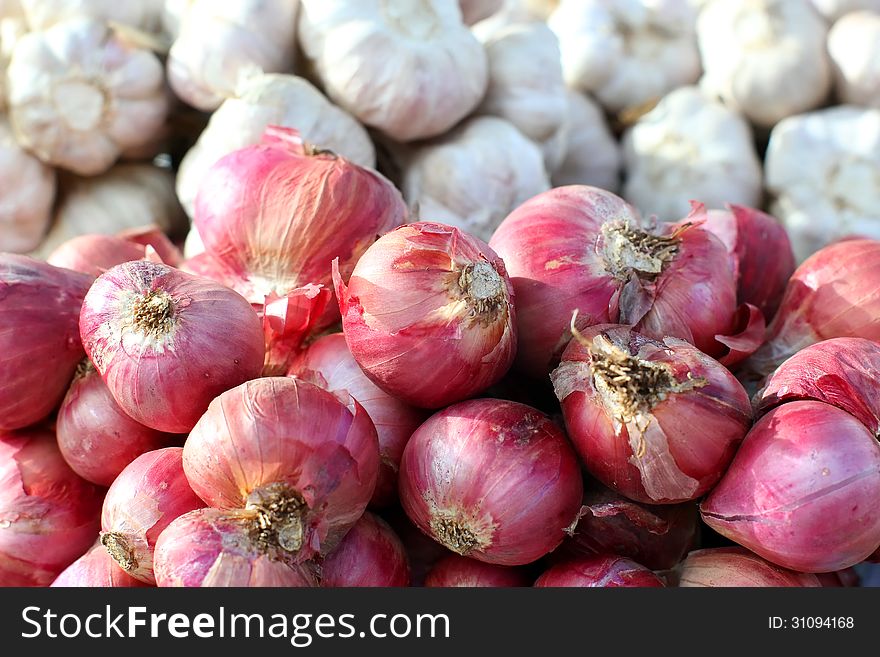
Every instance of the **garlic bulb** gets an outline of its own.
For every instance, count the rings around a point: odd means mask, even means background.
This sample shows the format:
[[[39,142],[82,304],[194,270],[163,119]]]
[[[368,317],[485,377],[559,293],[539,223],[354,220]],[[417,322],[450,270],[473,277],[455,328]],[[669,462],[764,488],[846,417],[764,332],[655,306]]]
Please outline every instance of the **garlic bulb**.
[[[867,109],[850,106],[839,106],[788,118],[776,125],[771,133],[765,160],[765,180],[767,189],[775,198],[770,207],[771,213],[780,218],[786,226],[797,258],[801,260],[825,245],[842,237],[854,235],[880,239],[880,119],[880,109]]]
[[[547,17],[558,5],[558,0],[505,0],[500,8],[490,16],[476,23],[471,26],[472,31],[482,42],[494,32],[502,28],[517,24],[536,22],[545,22]]]
[[[860,10],[865,10],[880,11],[880,0],[812,0],[812,3],[819,12],[827,19],[832,22],[835,21],[847,13]]]
[[[181,23],[191,7],[197,0],[164,0],[164,9],[161,17],[162,31],[173,41],[179,35]]]
[[[126,229],[154,225],[172,235],[182,235],[186,229],[187,221],[174,193],[174,180],[171,172],[149,164],[119,164],[100,176],[85,178],[69,174],[61,177],[54,223],[37,254],[47,255],[67,239],[86,234],[115,234]]]
[[[26,253],[37,247],[49,224],[56,188],[55,171],[21,148],[16,141],[6,118],[0,114],[0,181],[4,190],[0,194],[0,252]]]
[[[187,233],[184,244],[183,253],[184,258],[187,260],[205,252],[204,244],[200,235],[194,223],[193,223]]]
[[[71,18],[83,17],[118,23],[149,32],[157,32],[161,25],[161,18],[165,0],[18,0],[27,18],[31,30],[43,30]]]
[[[827,26],[807,0],[749,0],[742,2],[713,0],[700,12],[697,24],[697,34],[704,70],[700,85],[707,95],[721,99],[726,105],[740,112],[758,126],[771,127],[781,119],[816,107],[827,97],[831,84],[830,66],[825,48]]]
[[[331,103],[310,83],[302,78],[290,75],[268,74],[247,79],[238,89],[234,98],[227,99],[214,113],[197,142],[183,158],[177,176],[177,192],[182,205],[191,215],[193,202],[203,175],[218,159],[231,152],[258,143],[266,127],[271,124],[296,128],[306,141],[335,152],[360,165],[371,167],[375,165],[375,149],[365,129],[347,113]]]
[[[491,16],[502,8],[505,0],[459,0],[459,4],[464,22],[468,25],[472,25]]]
[[[674,88],[695,82],[700,75],[700,64],[694,31],[696,12],[688,0],[562,0],[548,19],[548,24],[559,38],[565,82],[572,88],[593,94],[605,108],[612,112],[625,112],[657,100]]]
[[[85,175],[95,175],[107,170],[125,150],[150,143],[163,126],[168,108],[162,66],[154,53],[129,46],[104,23],[84,18],[76,18],[56,25],[44,31],[25,34],[17,43],[7,71],[8,106],[13,128],[20,143],[46,162]]]
[[[567,150],[562,165],[552,172],[551,179],[554,187],[578,184],[593,186],[617,193],[620,186],[620,172],[622,160],[621,149],[608,127],[604,114],[596,103],[579,92],[567,91],[569,125]]]
[[[232,97],[237,86],[245,77],[261,72],[288,72],[293,70],[295,55],[295,37],[298,0],[196,0],[183,12],[178,35],[170,49],[167,66],[169,82],[177,95],[188,104],[205,111],[215,110],[227,97]]]
[[[842,103],[880,108],[880,13],[861,11],[847,14],[835,23],[829,32],[827,47],[834,69],[837,93]]]
[[[301,0],[299,39],[304,53],[312,61],[329,97],[364,122],[403,142],[440,135],[448,130],[473,110],[483,97],[487,84],[487,64],[484,49],[464,24],[457,0]]]
[[[717,102],[704,97],[696,87],[683,87],[669,94],[651,111],[639,119],[623,137],[623,155],[627,177],[622,195],[646,215],[656,214],[660,220],[680,219],[688,214],[691,200],[697,200],[711,207],[724,207],[727,202],[755,207],[760,205],[762,182],[761,168],[748,124],[736,113]]]
[[[6,103],[6,71],[15,45],[22,35],[28,31],[24,15],[17,0],[0,0],[0,111],[4,110]]]
[[[416,147],[404,169],[402,191],[409,205],[417,208],[420,219],[450,224],[486,241],[501,221],[514,209],[531,197],[549,189],[550,185],[540,149],[508,122],[500,118],[485,116],[471,118],[444,137]]]

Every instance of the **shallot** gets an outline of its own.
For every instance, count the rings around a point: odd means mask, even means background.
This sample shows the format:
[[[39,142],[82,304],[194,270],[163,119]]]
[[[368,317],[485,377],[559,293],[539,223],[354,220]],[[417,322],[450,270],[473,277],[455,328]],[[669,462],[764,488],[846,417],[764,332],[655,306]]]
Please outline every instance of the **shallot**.
[[[741,547],[711,548],[691,552],[679,567],[679,587],[821,587],[816,575],[791,571],[769,562]]]
[[[530,586],[530,581],[523,569],[486,563],[458,555],[452,554],[438,561],[429,572],[425,580],[425,587],[490,587],[501,588]]]
[[[340,543],[321,563],[321,586],[326,587],[405,587],[409,585],[409,570],[405,548],[390,526],[382,519],[370,513],[366,512],[347,533]]]
[[[132,577],[119,567],[103,546],[97,545],[70,565],[51,583],[51,587],[145,587],[149,585]]]
[[[630,559],[616,556],[597,555],[561,563],[551,567],[536,580],[534,586],[539,587],[664,587],[663,581],[650,570]]]

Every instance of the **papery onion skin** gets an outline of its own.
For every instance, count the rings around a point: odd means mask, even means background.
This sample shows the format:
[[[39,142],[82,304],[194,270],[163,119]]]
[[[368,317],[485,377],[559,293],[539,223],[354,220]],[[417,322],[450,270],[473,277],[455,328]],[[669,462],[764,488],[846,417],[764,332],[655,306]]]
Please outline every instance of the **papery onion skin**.
[[[649,504],[673,504],[699,498],[719,480],[751,425],[752,411],[747,392],[728,370],[687,342],[673,338],[655,342],[623,325],[599,325],[584,330],[579,338],[572,340],[563,355],[561,365],[551,374],[557,396],[560,400],[568,433],[587,470],[602,483],[632,500]],[[625,366],[635,390],[613,383],[618,367]]]
[[[132,577],[149,584],[156,584],[153,570],[153,554],[158,536],[175,518],[206,505],[192,490],[184,473],[182,463],[182,447],[168,447],[143,454],[126,467],[113,483],[104,500],[101,521],[101,543],[118,564]]]
[[[130,576],[118,566],[102,545],[98,544],[70,565],[52,582],[51,587],[145,587],[149,585]]]
[[[877,374],[880,370],[880,343],[862,338],[832,338],[809,346],[799,351],[779,366],[767,380],[756,399],[757,413],[763,413],[783,403],[798,400],[811,400],[824,402],[846,411],[862,422],[875,435],[880,435],[880,384],[877,379]]]
[[[650,570],[630,559],[622,557],[605,555],[596,555],[554,565],[542,574],[534,583],[534,587],[665,587],[663,581]]]
[[[691,552],[679,567],[679,587],[818,587],[822,585],[815,575],[792,571],[769,562],[741,547],[711,548]]]
[[[58,411],[56,423],[56,430],[59,449],[66,462],[78,475],[91,482],[103,486],[110,486],[122,470],[137,457],[146,452],[164,447],[179,439],[174,435],[154,430],[135,421],[119,407],[100,375],[88,361],[83,361]]]
[[[379,451],[375,428],[364,409],[355,400],[350,403],[351,410],[331,393],[298,378],[270,377],[248,382],[218,396],[192,431],[184,446],[183,466],[193,490],[211,506],[223,509],[264,508],[269,504],[281,504],[286,511],[272,520],[271,532],[291,532],[285,548],[293,560],[301,562],[332,550],[363,513],[374,491],[379,465]],[[272,533],[271,540],[285,537]]]
[[[239,279],[234,288],[252,302],[261,304],[264,297],[273,293],[280,296],[307,284],[322,284],[330,288],[332,259],[339,257],[341,271],[347,277],[362,254],[379,236],[407,221],[407,209],[401,195],[391,183],[375,171],[358,166],[344,158],[303,143],[296,130],[271,126],[266,131],[260,144],[235,151],[220,159],[205,175],[195,201],[194,223],[208,253]],[[330,304],[319,329],[338,321],[335,304]]]
[[[54,266],[67,268],[97,277],[115,265],[129,261],[143,259],[145,252],[144,247],[113,235],[92,234],[77,236],[61,244],[48,256],[46,261]]]
[[[817,401],[793,401],[773,409],[757,422],[744,441],[724,477],[701,504],[702,519],[716,531],[778,565],[802,572],[827,572],[843,569],[865,560],[880,544],[880,514],[876,503],[880,496],[880,445],[867,428],[851,415],[835,407]]]
[[[371,507],[382,507],[391,504],[397,497],[397,476],[400,462],[406,442],[426,417],[424,412],[406,404],[385,392],[377,386],[364,374],[351,354],[342,333],[334,333],[320,338],[311,343],[294,364],[289,373],[331,391],[340,390],[345,391],[362,405],[372,420],[377,431],[381,461],[377,483],[371,502]]]
[[[321,562],[321,586],[329,588],[342,587],[407,587],[409,583],[409,570],[406,552],[403,544],[388,524],[378,516],[367,512],[353,526],[334,550]]]
[[[412,436],[405,449],[400,472],[400,498],[407,515],[424,532],[456,553],[485,562],[502,565],[524,565],[546,555],[562,542],[565,530],[575,519],[582,497],[582,482],[577,459],[561,430],[544,414],[523,404],[493,399],[478,399],[455,404],[433,415]]]
[[[78,477],[64,461],[56,445],[54,434],[46,429],[37,427],[21,431],[0,433],[0,546],[0,586],[48,586],[58,574],[86,551],[94,542],[99,526],[102,489]]]
[[[452,554],[442,559],[435,564],[426,577],[424,583],[425,587],[482,587],[501,588],[530,586],[530,581],[524,570],[514,567],[502,566],[486,563],[458,555]]]
[[[36,423],[51,413],[61,401],[78,365],[84,355],[78,327],[81,305],[92,281],[89,276],[52,266],[29,257],[10,254],[0,254],[0,325],[4,329],[0,334],[0,430],[14,430]]]
[[[246,300],[232,290],[207,279],[199,278],[165,265],[144,261],[136,261],[117,265],[98,278],[85,297],[80,318],[80,331],[87,355],[101,374],[118,405],[136,421],[151,428],[172,433],[188,432],[218,394],[261,374],[265,352],[262,327],[256,314]]]
[[[284,556],[261,544],[253,538],[252,530],[253,522],[252,513],[204,508],[184,514],[173,521],[159,536],[154,555],[154,570],[158,587],[317,587],[317,580],[310,564],[298,565],[286,560]]]
[[[351,353],[365,373],[383,390],[413,406],[436,409],[478,394],[500,379],[511,366],[517,349],[513,289],[502,260],[483,242],[451,226],[421,221],[397,229],[381,237],[359,260],[346,286],[341,271],[334,270],[334,281],[342,315],[344,334]]]

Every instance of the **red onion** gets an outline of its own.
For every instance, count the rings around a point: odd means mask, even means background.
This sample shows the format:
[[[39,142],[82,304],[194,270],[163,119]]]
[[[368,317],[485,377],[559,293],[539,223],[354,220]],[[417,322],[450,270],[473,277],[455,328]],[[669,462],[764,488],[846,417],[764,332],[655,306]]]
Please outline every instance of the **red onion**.
[[[553,550],[562,542],[565,530],[575,518],[582,498],[582,481],[576,457],[559,428],[543,413],[522,404],[495,399],[478,399],[453,405],[432,416],[413,434],[405,449],[400,472],[400,498],[407,515],[424,532],[452,551],[481,561],[503,565],[522,565],[532,562]]]
[[[815,575],[795,572],[770,563],[741,547],[711,548],[691,552],[679,567],[679,587],[817,587],[822,586]]]
[[[66,568],[52,583],[51,587],[145,587],[149,585],[130,576],[118,566],[102,545],[98,544],[89,551]]]
[[[0,430],[13,430],[36,423],[51,413],[62,400],[78,364],[84,356],[78,328],[80,306],[92,280],[89,276],[52,266],[29,257],[9,254],[0,254],[0,343]]]
[[[145,247],[145,255],[149,258],[149,247],[155,254],[156,258],[163,263],[177,268],[183,262],[183,253],[168,237],[161,229],[154,225],[122,230],[118,236],[132,243]]]
[[[409,585],[409,571],[406,552],[403,544],[388,524],[379,517],[367,512],[359,519],[334,550],[323,560],[321,568],[321,586],[326,587],[405,587]]]
[[[758,411],[762,413],[784,402],[799,400],[812,400],[825,402],[846,411],[858,419],[875,435],[880,435],[880,385],[876,376],[880,369],[880,343],[861,338],[832,338],[804,348],[785,361],[768,379],[757,400]]]
[[[99,234],[79,235],[64,242],[55,249],[47,258],[48,263],[58,267],[63,267],[97,277],[115,265],[125,262],[143,259],[145,254],[145,247],[116,236]]]
[[[542,574],[534,583],[534,587],[665,587],[663,581],[650,570],[630,559],[618,556],[596,555],[554,565]]]
[[[147,427],[135,421],[118,406],[100,375],[89,360],[83,360],[58,412],[56,427],[59,449],[66,462],[79,475],[90,482],[108,487],[126,466],[143,453],[169,445],[177,437]]]
[[[505,262],[517,295],[519,351],[518,367],[536,377],[543,377],[552,368],[570,336],[568,332],[573,312],[578,311],[582,327],[611,322],[635,325],[642,333],[660,339],[669,335],[685,339],[713,357],[727,357],[731,363],[754,350],[760,342],[761,313],[737,315],[736,286],[731,262],[723,244],[709,232],[694,227],[704,219],[705,209],[697,203],[687,220],[650,229],[643,227],[636,211],[613,193],[587,186],[576,185],[552,189],[524,203],[503,221],[489,242]]]
[[[880,341],[880,322],[875,321],[880,314],[880,241],[857,239],[834,243],[814,253],[797,268],[789,281],[779,310],[767,331],[767,341],[750,359],[748,365],[753,372],[765,375],[773,371],[780,363],[800,350],[819,341],[836,337],[858,337]]]
[[[701,506],[703,520],[715,530],[776,564],[801,572],[825,572],[843,569],[862,561],[880,546],[880,444],[864,425],[843,410],[817,401],[794,401],[773,409],[757,423],[743,442],[728,471]]]
[[[40,427],[14,432],[0,433],[0,586],[47,586],[69,565],[93,545],[98,530],[102,491],[79,477],[67,466],[58,450],[53,433]]]
[[[795,269],[795,259],[786,230],[777,219],[756,209],[737,205],[730,205],[728,210],[709,210],[706,214],[706,221],[701,227],[711,232],[722,241],[733,258],[738,302],[751,304],[760,309],[767,320],[772,319],[778,309],[789,278]]]
[[[694,545],[698,534],[699,512],[695,503],[672,505],[646,505],[633,502],[602,486],[594,485],[586,487],[580,517],[574,530],[558,550],[568,556],[589,556],[597,554],[614,554],[629,558],[653,570],[667,570],[677,565]]]
[[[159,536],[154,555],[154,570],[158,587],[317,587],[317,580],[310,564],[299,565],[292,562],[287,553],[276,545],[264,541],[259,531],[255,531],[254,513],[241,510],[227,511],[203,507],[176,518]]]
[[[624,326],[602,325],[586,329],[564,352],[561,364],[552,374],[555,391],[560,400],[568,433],[588,470],[604,484],[634,500],[651,504],[667,504],[696,499],[706,493],[721,477],[750,426],[752,410],[746,391],[728,370],[690,344],[672,337],[656,342]]]
[[[191,489],[184,473],[182,463],[183,448],[171,447],[149,452],[140,456],[125,468],[107,492],[102,511],[101,525],[101,543],[122,569],[134,578],[150,584],[156,583],[153,571],[153,554],[157,537],[174,519],[190,511],[204,507],[204,503]]]
[[[96,280],[85,298],[80,319],[80,329],[86,352],[102,376],[118,405],[136,421],[156,430],[175,433],[187,432],[193,427],[212,399],[222,392],[260,374],[264,357],[263,333],[256,313],[240,295],[210,280],[192,276],[163,264],[135,261],[115,266]]]
[[[331,391],[345,391],[362,405],[372,420],[377,430],[381,461],[377,483],[371,502],[372,506],[385,506],[397,499],[397,475],[404,447],[412,434],[425,418],[424,413],[406,404],[380,389],[362,371],[348,349],[343,334],[336,333],[321,337],[310,345],[291,369],[290,373]]]
[[[427,576],[425,582],[426,587],[523,587],[531,585],[523,569],[486,563],[453,554],[436,563]]]
[[[346,287],[334,262],[334,276],[346,341],[356,361],[368,376],[386,392],[416,407],[437,408],[476,395],[497,381],[507,372],[515,356],[516,344],[513,289],[502,261],[484,242],[443,224],[420,222],[401,227],[379,239],[358,262]]]
[[[194,221],[207,252],[236,278],[235,288],[253,303],[262,303],[266,296],[285,296],[290,291],[308,284],[331,284],[331,260],[340,258],[340,270],[348,276],[360,256],[376,237],[407,221],[407,210],[401,195],[390,182],[373,170],[360,167],[340,156],[304,144],[296,130],[271,126],[265,131],[261,143],[230,153],[218,161],[204,177],[195,200]],[[333,304],[318,327],[328,326],[338,319]]]
[[[262,541],[276,544],[297,562],[331,551],[364,512],[375,486],[379,462],[378,444],[374,426],[360,404],[351,401],[353,412],[329,392],[298,379],[278,377],[253,380],[218,396],[192,431],[184,447],[184,470],[194,491],[211,506],[226,509],[248,509]]]

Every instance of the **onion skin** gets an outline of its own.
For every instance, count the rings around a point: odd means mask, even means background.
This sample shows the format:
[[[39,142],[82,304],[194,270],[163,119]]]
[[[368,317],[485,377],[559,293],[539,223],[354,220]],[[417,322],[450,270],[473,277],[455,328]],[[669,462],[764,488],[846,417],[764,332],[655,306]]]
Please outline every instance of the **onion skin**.
[[[752,410],[746,391],[727,369],[686,342],[670,337],[658,343],[622,325],[598,325],[585,330],[579,339],[572,340],[563,355],[561,365],[550,375],[562,407],[568,434],[588,471],[605,485],[635,501],[650,504],[672,504],[696,499],[706,493],[721,477],[751,425]],[[622,403],[610,381],[618,358],[634,364],[629,373],[639,392]],[[646,378],[659,369],[665,379],[659,382]],[[641,389],[645,386],[651,391],[651,397]]]
[[[424,408],[439,408],[478,394],[503,377],[515,358],[516,338],[513,289],[502,261],[485,243],[450,226],[427,222],[406,225],[381,237],[358,262],[346,287],[340,270],[334,264],[334,280],[343,320],[344,334],[351,353],[369,378],[386,392],[411,405]]]
[[[546,415],[525,405],[501,400],[479,399],[453,405],[433,415],[412,436],[405,449],[400,472],[400,498],[407,515],[424,532],[454,552],[483,562],[501,565],[524,565],[546,555],[562,542],[565,530],[576,517],[582,497],[582,481],[576,456],[560,430]]]
[[[130,576],[118,566],[103,546],[97,545],[70,565],[52,582],[51,587],[145,587],[150,586]]]
[[[77,476],[64,461],[58,450],[53,432],[42,428],[32,428],[22,431],[0,433],[0,586],[48,586],[58,574],[89,549],[94,542],[99,526],[102,490]]]
[[[362,405],[372,420],[377,431],[381,461],[376,488],[370,503],[372,507],[384,507],[397,500],[397,478],[400,462],[406,442],[425,418],[425,413],[408,405],[385,392],[371,381],[361,370],[348,348],[343,334],[336,333],[324,336],[311,343],[294,364],[289,373],[331,391],[344,391]]]
[[[58,412],[56,423],[58,446],[66,462],[78,475],[91,482],[103,486],[110,486],[124,468],[143,453],[167,446],[178,439],[176,436],[151,429],[135,421],[118,406],[99,373],[86,360],[72,382]]]
[[[542,574],[534,583],[534,587],[665,587],[663,581],[655,574],[643,566],[627,558],[607,555],[597,555],[554,565]]]
[[[816,575],[791,571],[769,562],[741,547],[703,549],[691,552],[679,567],[679,587],[821,587]]]
[[[203,501],[190,488],[182,467],[182,448],[170,447],[149,452],[140,456],[125,468],[107,492],[103,505],[101,521],[101,542],[114,559],[130,576],[153,586],[156,582],[153,571],[153,554],[158,536],[176,518],[188,512],[205,506]]]
[[[771,410],[750,431],[725,475],[701,505],[703,520],[716,531],[778,565],[802,572],[827,572],[843,569],[865,560],[880,544],[880,517],[876,502],[880,497],[880,445],[864,425],[843,410],[817,401],[793,401]]]
[[[58,267],[62,267],[97,277],[115,265],[130,261],[143,259],[145,252],[145,248],[122,238],[113,235],[92,234],[77,236],[59,245],[47,258],[48,263]]]
[[[84,355],[78,328],[80,308],[93,279],[89,276],[52,266],[29,257],[10,254],[0,254],[0,326],[4,327],[0,335],[0,431],[19,429],[35,423],[49,415],[60,403],[79,363]]]
[[[516,568],[485,563],[458,555],[452,554],[436,563],[427,576],[424,583],[425,587],[491,587],[495,588],[524,587],[529,586],[530,582],[523,570]]]
[[[173,433],[188,432],[218,394],[260,374],[264,358],[263,332],[258,317],[246,300],[231,290],[212,281],[190,275],[166,265],[143,261],[119,264],[97,278],[85,298],[80,319],[80,331],[87,355],[101,374],[118,405],[136,421],[156,430]]]
[[[299,379],[272,376],[250,381],[217,397],[192,431],[184,446],[183,466],[193,490],[211,506],[223,509],[258,508],[265,505],[263,498],[282,495],[294,510],[297,536],[289,541],[287,550],[297,563],[331,551],[363,513],[373,493],[379,468],[378,442],[373,424],[361,405],[352,400],[350,410],[331,393]],[[286,517],[279,519],[282,529],[288,526]]]
[[[204,507],[176,518],[159,536],[154,556],[154,569],[158,587],[317,587],[317,580],[310,565],[296,565],[252,538],[252,517],[245,511],[227,511]]]
[[[763,375],[770,374],[782,362],[802,349],[819,341],[837,337],[858,337],[880,341],[880,323],[874,319],[880,315],[880,241],[863,239],[851,239],[828,245],[805,260],[795,271],[789,281],[779,310],[767,330],[766,343],[753,354],[746,366],[753,372]]]
[[[800,400],[820,401],[837,407],[848,412],[860,421],[875,435],[880,435],[880,385],[877,380],[877,374],[880,370],[880,343],[861,338],[832,338],[804,348],[782,363],[769,378],[760,392],[757,401],[757,411],[761,414],[785,402]]]
[[[330,588],[343,587],[409,587],[409,570],[406,552],[403,544],[388,524],[376,515],[366,512],[348,532],[334,551],[325,558],[321,565],[321,586]]]

